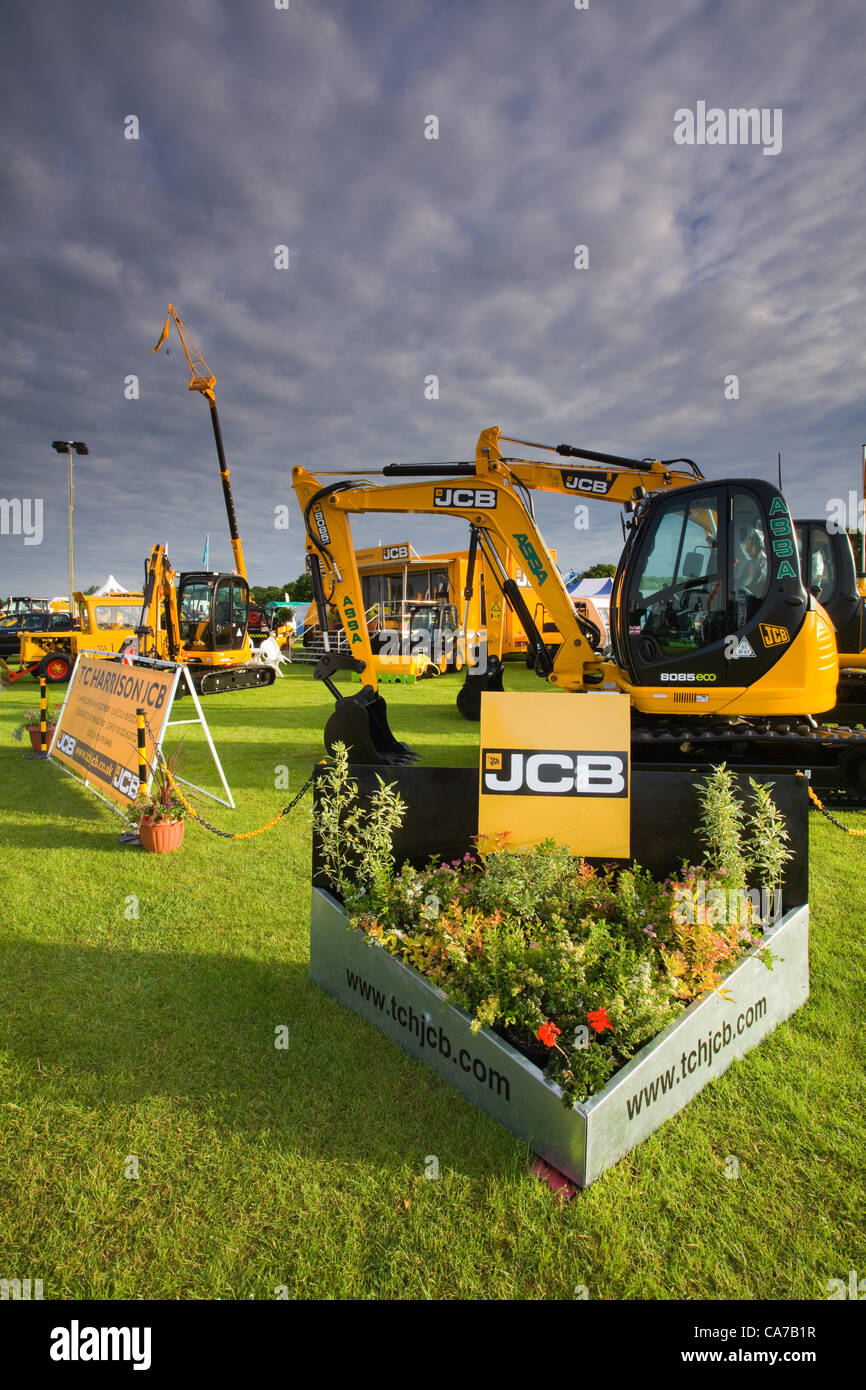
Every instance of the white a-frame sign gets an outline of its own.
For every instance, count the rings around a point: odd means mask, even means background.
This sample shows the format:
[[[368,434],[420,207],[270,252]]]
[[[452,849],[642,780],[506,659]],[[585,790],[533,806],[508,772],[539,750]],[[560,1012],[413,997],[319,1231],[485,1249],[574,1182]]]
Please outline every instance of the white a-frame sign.
[[[175,780],[233,810],[236,806],[187,666],[138,656],[83,652],[77,658],[50,745],[49,757],[82,782],[121,815],[133,806],[142,786],[140,763],[142,756],[146,765],[144,791],[149,791],[153,778],[152,773],[168,729],[179,725],[201,725],[225,795],[225,799],[173,773]],[[170,719],[172,704],[183,682],[193,702],[194,719]],[[137,711],[144,710],[144,748],[139,750]]]

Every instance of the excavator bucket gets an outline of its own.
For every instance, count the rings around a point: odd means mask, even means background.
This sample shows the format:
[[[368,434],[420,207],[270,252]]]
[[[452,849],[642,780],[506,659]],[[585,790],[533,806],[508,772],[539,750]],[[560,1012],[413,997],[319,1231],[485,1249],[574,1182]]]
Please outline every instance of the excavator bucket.
[[[372,765],[392,765],[412,762],[417,756],[409,746],[395,738],[388,724],[386,700],[365,684],[360,691],[350,696],[338,698],[335,709],[327,722],[324,735],[326,747],[330,753],[337,742],[345,744],[349,752],[350,761]]]
[[[465,680],[457,696],[457,708],[465,719],[476,722],[480,720],[481,700],[483,692],[503,692],[503,663],[498,657],[489,655],[486,670],[482,673],[476,673],[473,668],[467,668]]]

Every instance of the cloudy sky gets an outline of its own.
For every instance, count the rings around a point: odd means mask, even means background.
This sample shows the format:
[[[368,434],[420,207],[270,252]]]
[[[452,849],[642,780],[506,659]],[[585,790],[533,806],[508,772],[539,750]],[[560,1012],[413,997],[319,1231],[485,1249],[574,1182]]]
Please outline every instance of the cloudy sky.
[[[4,8],[2,247],[4,297],[0,498],[44,498],[43,543],[0,534],[0,593],[66,593],[66,463],[49,449],[54,438],[84,439],[91,453],[76,466],[76,582],[85,587],[112,572],[133,588],[152,543],[165,540],[176,567],[197,567],[208,531],[213,566],[232,567],[206,402],[191,392],[180,346],[152,357],[169,299],[177,305],[217,378],[217,396],[251,583],[282,583],[303,569],[302,529],[290,487],[290,467],[373,469],[388,461],[471,457],[479,430],[494,424],[519,437],[643,456],[693,456],[709,476],[774,476],[778,449],[794,514],[824,515],[827,501],[856,485],[863,439],[864,132],[863,0],[608,0],[429,0],[227,0],[39,0],[8,0]],[[674,111],[707,107],[781,109],[782,151],[767,156],[760,145],[677,145]],[[616,509],[595,503],[589,531],[575,531],[572,500],[547,498],[537,505],[541,529],[566,568],[618,557]],[[412,518],[357,521],[357,543],[410,539],[421,552],[465,541],[456,524]],[[280,504],[292,504],[289,532],[273,525]],[[738,376],[739,400],[725,400],[725,377]],[[275,247],[289,247],[289,270],[275,268]],[[587,246],[589,268],[575,269],[575,246]],[[437,376],[439,399],[425,399],[425,379]],[[139,378],[138,400],[124,398],[129,375]]]

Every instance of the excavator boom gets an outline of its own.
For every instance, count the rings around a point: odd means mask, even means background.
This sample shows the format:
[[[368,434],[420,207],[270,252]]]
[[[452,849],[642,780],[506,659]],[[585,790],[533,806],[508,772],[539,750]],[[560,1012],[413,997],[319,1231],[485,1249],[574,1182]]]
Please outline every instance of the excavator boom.
[[[621,674],[597,655],[590,627],[579,619],[554,561],[533,520],[530,491],[545,490],[572,496],[588,494],[622,504],[651,490],[692,484],[701,473],[693,463],[687,472],[655,460],[640,461],[561,445],[552,452],[587,460],[588,467],[561,469],[536,460],[504,458],[500,449],[501,431],[494,426],[480,434],[473,462],[391,465],[382,470],[384,477],[406,480],[386,487],[344,479],[328,484],[301,467],[293,469],[293,485],[304,516],[308,562],[320,624],[327,646],[328,616],[335,611],[346,634],[349,655],[327,651],[314,673],[327,684],[338,705],[325,734],[329,747],[339,737],[369,761],[402,761],[410,751],[389,733],[384,699],[379,695],[376,661],[364,617],[362,593],[349,520],[350,513],[416,513],[457,517],[469,523],[473,561],[477,555],[489,596],[495,582],[504,600],[496,605],[499,617],[490,624],[494,647],[499,645],[504,601],[514,609],[532,642],[537,671],[563,690],[584,690],[602,685],[616,688]],[[466,718],[478,718],[482,691],[502,689],[502,657],[488,646],[475,663],[470,663],[457,705]],[[551,652],[536,629],[519,587],[507,572],[509,554],[564,637],[557,651]],[[363,673],[361,694],[343,698],[332,679],[340,668]]]
[[[351,658],[362,663],[366,680],[376,688],[372,648],[363,615],[361,589],[348,515],[365,513],[394,514],[416,513],[461,518],[476,530],[487,558],[494,567],[497,547],[510,553],[518,567],[531,577],[531,586],[564,633],[576,628],[574,609],[556,565],[507,472],[506,466],[486,466],[474,475],[474,482],[455,485],[420,480],[388,486],[352,485],[345,482],[323,486],[319,479],[301,467],[293,468],[293,485],[305,518],[308,556],[315,560],[313,585],[316,594],[316,568],[322,576],[322,599],[337,611],[346,634]],[[564,642],[546,674],[551,681],[565,689],[583,689],[606,680],[604,665],[578,628],[569,643]]]
[[[215,394],[216,381],[192,336],[170,302],[167,317],[159,340],[151,352],[157,352],[167,341],[173,321],[191,372],[188,390],[200,392],[208,402],[218,460],[236,572],[246,580],[247,574],[230,483],[230,476],[224,450]]]

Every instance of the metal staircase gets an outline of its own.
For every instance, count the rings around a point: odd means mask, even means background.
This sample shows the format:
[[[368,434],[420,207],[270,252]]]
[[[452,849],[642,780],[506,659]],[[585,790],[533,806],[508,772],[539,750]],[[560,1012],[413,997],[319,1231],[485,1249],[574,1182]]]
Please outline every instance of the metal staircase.
[[[316,664],[326,652],[324,637],[320,629],[316,626],[308,640],[309,645],[305,645],[303,639],[296,639],[292,645],[291,658],[293,664]],[[345,634],[341,629],[339,633],[332,631],[328,634],[329,640],[329,650],[344,653],[348,652],[348,645]]]

